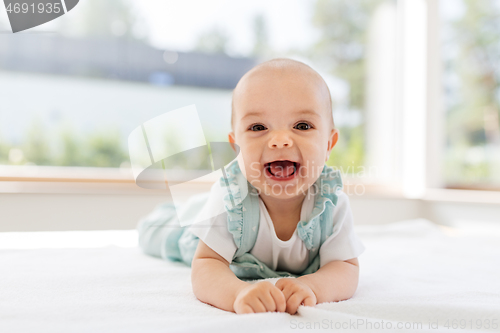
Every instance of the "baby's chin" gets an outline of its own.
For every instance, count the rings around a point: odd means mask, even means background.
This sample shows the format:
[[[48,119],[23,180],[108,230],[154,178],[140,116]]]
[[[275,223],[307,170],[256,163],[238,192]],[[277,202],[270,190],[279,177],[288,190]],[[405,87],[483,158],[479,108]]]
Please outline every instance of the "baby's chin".
[[[300,192],[296,194],[285,194],[277,195],[273,194],[269,195],[262,194],[259,196],[263,197],[270,198],[278,200],[282,200],[284,203],[288,201],[292,201],[298,198],[303,198],[308,194]]]
[[[256,189],[258,194],[265,197],[283,200],[289,200],[294,199],[298,197],[304,197],[308,192],[309,185],[303,184],[288,184],[278,185],[280,184],[258,183],[254,182],[253,184]]]

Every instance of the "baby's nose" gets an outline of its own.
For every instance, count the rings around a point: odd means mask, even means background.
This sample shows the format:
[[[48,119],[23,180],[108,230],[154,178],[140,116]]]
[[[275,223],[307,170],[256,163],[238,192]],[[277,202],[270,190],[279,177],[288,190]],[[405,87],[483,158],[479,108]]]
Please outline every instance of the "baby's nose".
[[[269,142],[269,148],[278,148],[291,147],[293,144],[291,139],[287,134],[281,133],[277,133],[277,134],[273,136],[271,140]]]

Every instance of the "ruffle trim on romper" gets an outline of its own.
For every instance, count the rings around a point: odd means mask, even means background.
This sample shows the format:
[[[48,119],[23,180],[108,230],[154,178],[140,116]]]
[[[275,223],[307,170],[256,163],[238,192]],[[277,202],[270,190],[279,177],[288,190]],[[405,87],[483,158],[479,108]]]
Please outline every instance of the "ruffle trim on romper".
[[[325,165],[320,176],[310,189],[309,192],[315,188],[316,193],[321,190],[321,195],[317,196],[316,195],[314,208],[308,221],[300,221],[297,227],[298,235],[304,242],[308,250],[313,251],[317,251],[318,249],[314,247],[315,241],[314,237],[315,231],[319,228],[320,220],[322,213],[326,210],[326,205],[330,202],[332,206],[336,206],[338,198],[337,191],[342,190],[343,186],[341,178],[340,171]]]
[[[223,198],[223,202],[228,215],[228,230],[233,236],[235,242],[238,249],[241,247],[243,222],[243,201],[238,180],[238,175],[242,175],[238,163],[235,159],[226,169],[227,183],[223,176],[220,179],[220,184],[222,188],[228,189],[228,193]]]

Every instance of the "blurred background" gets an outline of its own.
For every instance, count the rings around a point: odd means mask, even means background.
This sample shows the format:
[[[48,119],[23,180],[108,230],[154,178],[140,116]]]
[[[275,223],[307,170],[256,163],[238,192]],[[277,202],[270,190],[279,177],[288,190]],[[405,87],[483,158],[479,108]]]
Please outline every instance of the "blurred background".
[[[369,78],[370,46],[377,47],[376,38],[385,39],[396,31],[396,17],[388,12],[398,4],[391,0],[359,0],[256,1],[241,3],[222,1],[183,1],[84,0],[80,2],[77,9],[54,21],[24,33],[0,35],[0,163],[6,165],[82,166],[123,168],[129,165],[126,139],[131,130],[146,120],[184,105],[196,103],[208,141],[226,141],[230,129],[229,118],[231,92],[241,75],[258,63],[274,57],[290,57],[309,63],[328,81],[334,100],[334,118],[342,136],[328,163],[346,168],[366,165],[367,141],[377,139],[367,137],[368,85],[378,80]],[[496,61],[500,56],[500,3],[494,0],[440,0],[443,76],[441,93],[445,102],[445,149],[442,156],[443,161],[442,176],[446,187],[500,187],[500,176],[494,171],[500,169],[499,70]],[[0,28],[6,31],[10,27],[5,13],[1,11]],[[385,30],[383,36],[374,24]]]
[[[342,136],[328,164],[353,168],[367,164],[367,147],[370,140],[367,119],[368,106],[377,103],[370,101],[370,84],[376,85],[382,79],[370,76],[369,63],[377,54],[373,49],[384,46],[387,38],[394,38],[396,30],[396,0],[358,0],[255,1],[240,3],[219,0],[205,1],[182,1],[85,0],[80,2],[77,9],[56,20],[34,29],[18,34],[0,33],[0,163],[4,165],[77,166],[127,168],[129,164],[126,139],[131,130],[148,119],[179,107],[195,103],[198,109],[208,141],[225,141],[230,128],[229,119],[231,92],[241,75],[258,63],[274,57],[289,57],[309,63],[327,80],[333,96],[335,122]],[[497,21],[500,13],[500,3],[494,0],[440,0],[441,62],[443,73],[440,93],[444,98],[445,121],[442,178],[445,187],[500,188],[500,176],[494,171],[500,168],[499,87],[500,26]],[[0,11],[0,29],[7,31],[9,25],[5,11]]]
[[[335,116],[336,124],[343,129],[343,138],[331,163],[363,165],[363,126],[366,32],[372,13],[382,1],[368,1],[353,5],[346,1],[287,1],[240,3],[236,4],[228,1],[198,1],[174,2],[113,0],[109,1],[87,0],[81,2],[76,10],[59,19],[34,30],[16,34],[1,34],[0,39],[0,85],[2,94],[0,163],[11,165],[27,165],[126,167],[128,162],[126,139],[131,130],[146,120],[179,107],[195,103],[202,119],[207,139],[227,141],[227,134],[230,130],[229,116],[231,91],[241,76],[259,62],[275,57],[294,57],[310,63],[328,80],[336,98]],[[1,22],[5,30],[8,25],[5,13]]]
[[[456,189],[500,190],[500,101],[500,68],[496,62],[500,57],[500,2],[495,0],[436,0],[436,16],[426,38],[437,38],[433,52],[435,59],[429,75],[434,83],[425,89],[434,102],[421,107],[422,117],[415,123],[419,130],[413,133],[411,105],[420,103],[419,98],[408,102],[413,88],[412,77],[401,78],[406,68],[412,69],[402,58],[415,54],[424,56],[428,50],[410,38],[410,28],[401,20],[411,21],[413,14],[404,13],[398,0],[280,0],[228,1],[82,0],[74,10],[53,21],[28,31],[12,34],[5,10],[0,10],[0,165],[0,175],[4,181],[18,170],[37,167],[69,173],[72,167],[113,169],[130,176],[127,137],[133,129],[153,117],[190,104],[196,104],[207,141],[226,141],[230,126],[231,92],[241,76],[256,64],[275,57],[288,57],[308,63],[323,76],[332,91],[334,122],[342,135],[327,164],[341,168],[346,174],[357,172],[359,182],[397,185],[409,179],[405,158],[415,166],[430,149],[434,153],[425,161],[432,164],[433,187]],[[166,133],[164,139],[174,146],[178,139]],[[374,166],[377,172],[367,172]]]

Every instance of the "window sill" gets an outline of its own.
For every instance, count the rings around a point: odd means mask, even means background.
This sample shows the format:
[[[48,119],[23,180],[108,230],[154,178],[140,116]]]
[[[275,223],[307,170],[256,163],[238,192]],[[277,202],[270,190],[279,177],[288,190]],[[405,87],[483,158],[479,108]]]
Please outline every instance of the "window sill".
[[[166,190],[152,189],[145,189],[136,185],[131,169],[125,168],[70,167],[34,166],[0,166],[0,193],[41,193],[64,194],[128,194],[165,195]],[[193,188],[200,190],[206,189],[209,190],[211,185],[217,180],[216,175],[208,175],[191,181]]]
[[[0,181],[19,182],[70,182],[115,183],[134,183],[132,172],[130,168],[108,168],[86,167],[64,167],[42,166],[10,166],[0,165]]]
[[[453,189],[427,189],[427,190],[422,200],[427,201],[458,203],[481,204],[489,204],[500,205],[500,191],[469,190]]]
[[[146,189],[140,187],[135,184],[131,169],[124,168],[63,167],[41,166],[0,166],[0,194],[26,194],[30,193],[53,194],[106,194],[165,195],[166,190]],[[436,202],[468,203],[479,204],[500,204],[500,191],[465,190],[459,189],[428,189],[423,197],[415,199],[418,200]],[[407,199],[396,185],[379,184],[374,182],[364,183],[357,179],[343,178],[344,186],[344,192],[350,196],[366,199]],[[192,192],[209,191],[213,184],[218,178],[216,173],[191,181],[192,187],[185,189]]]

